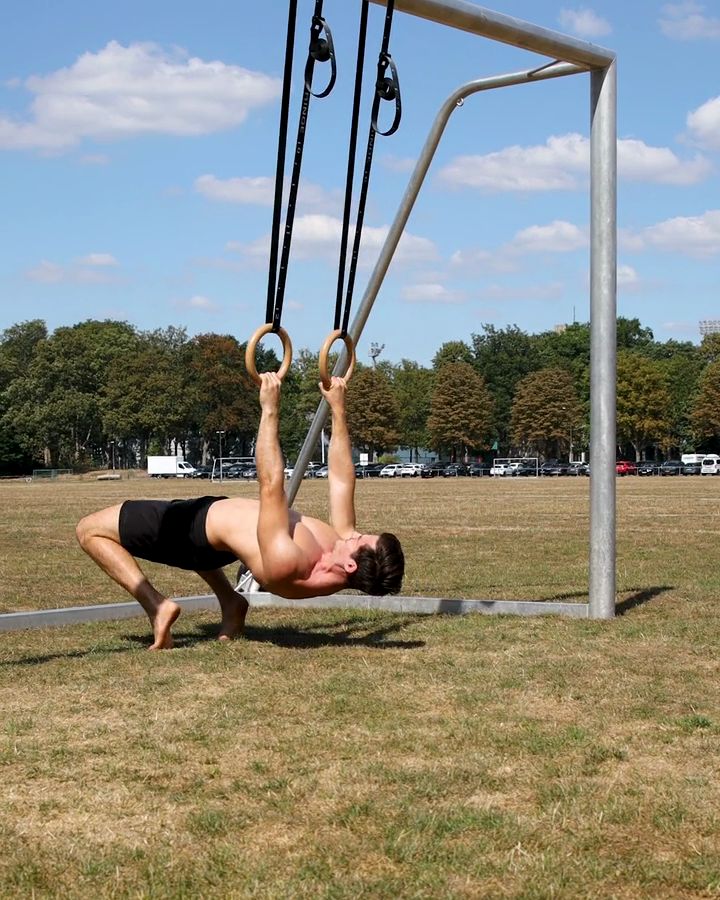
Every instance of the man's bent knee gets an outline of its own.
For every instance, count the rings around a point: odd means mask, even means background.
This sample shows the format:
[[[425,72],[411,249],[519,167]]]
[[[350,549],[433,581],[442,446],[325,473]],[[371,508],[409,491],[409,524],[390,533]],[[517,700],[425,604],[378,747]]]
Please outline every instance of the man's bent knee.
[[[120,504],[85,516],[76,526],[76,537],[81,547],[87,550],[88,543],[95,537],[103,537],[119,542],[119,516]]]

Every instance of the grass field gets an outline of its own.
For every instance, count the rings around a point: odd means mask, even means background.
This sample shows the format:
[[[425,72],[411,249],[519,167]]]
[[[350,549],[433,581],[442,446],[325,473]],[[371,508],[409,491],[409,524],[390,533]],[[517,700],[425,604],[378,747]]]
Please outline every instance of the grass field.
[[[167,653],[147,654],[148,630],[144,619],[0,635],[0,897],[204,898],[705,897],[720,895],[720,639],[718,635],[720,478],[628,479],[618,481],[618,581],[621,615],[612,622],[504,617],[431,617],[338,611],[265,610],[252,612],[245,639],[226,646],[215,641],[215,616],[186,614],[177,624],[178,649]],[[461,479],[358,484],[362,530],[394,529],[405,543],[409,568],[403,593],[501,599],[587,599],[588,482],[582,479],[504,481]],[[0,612],[126,599],[74,545],[73,524],[86,512],[131,496],[182,496],[217,490],[214,486],[140,480],[0,484]],[[179,596],[203,590],[193,575],[147,567],[162,589]],[[306,482],[296,504],[312,514],[324,514],[326,484]],[[250,485],[231,485],[226,493],[253,493]]]

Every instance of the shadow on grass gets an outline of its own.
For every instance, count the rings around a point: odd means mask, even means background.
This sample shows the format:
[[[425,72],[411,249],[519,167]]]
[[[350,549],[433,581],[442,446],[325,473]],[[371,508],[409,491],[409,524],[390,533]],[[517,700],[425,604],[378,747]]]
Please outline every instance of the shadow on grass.
[[[327,624],[296,626],[267,626],[245,625],[244,640],[262,643],[271,643],[280,647],[303,650],[327,647],[355,647],[359,646],[377,649],[415,649],[425,646],[425,642],[421,640],[388,640],[390,636],[415,623],[424,617],[416,616],[406,616],[370,630],[367,623],[356,619]],[[200,624],[199,629],[212,639],[216,637],[218,628],[210,625]]]
[[[419,616],[407,616],[368,631],[368,623],[355,619],[329,624],[307,625],[301,628],[290,626],[268,627],[248,625],[245,629],[244,640],[274,644],[280,647],[303,650],[327,647],[354,647],[361,646],[376,649],[417,649],[426,645],[422,640],[388,640],[389,636],[424,618]],[[0,662],[0,668],[39,665],[57,660],[83,659],[87,657],[123,653],[138,649],[138,645],[148,647],[152,642],[152,634],[128,633],[119,637],[128,644],[103,647],[96,644],[90,649],[30,655],[19,659]],[[173,634],[175,649],[188,648],[198,644],[216,640],[219,632],[219,625],[199,623],[191,631],[176,630]]]
[[[626,614],[634,608],[641,606],[666,592],[674,589],[673,586],[664,585],[646,588],[637,591],[616,604],[616,615],[621,616]]]

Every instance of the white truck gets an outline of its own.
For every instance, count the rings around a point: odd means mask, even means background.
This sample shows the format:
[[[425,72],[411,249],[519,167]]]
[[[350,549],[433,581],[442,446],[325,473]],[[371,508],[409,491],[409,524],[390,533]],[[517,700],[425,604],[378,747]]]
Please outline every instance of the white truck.
[[[193,477],[196,470],[191,464],[178,457],[172,456],[147,456],[147,465],[148,475],[152,477],[175,478]]]

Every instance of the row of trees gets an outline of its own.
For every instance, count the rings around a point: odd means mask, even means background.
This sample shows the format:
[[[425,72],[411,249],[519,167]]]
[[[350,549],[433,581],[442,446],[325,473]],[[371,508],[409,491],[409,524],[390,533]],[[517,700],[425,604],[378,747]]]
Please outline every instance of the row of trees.
[[[250,455],[258,422],[257,390],[244,369],[244,345],[229,335],[205,334],[190,338],[181,327],[143,332],[124,322],[90,320],[49,333],[43,320],[15,324],[0,335],[0,472],[18,472],[33,466],[78,468],[108,464],[112,456],[120,466],[143,465],[146,454],[181,451],[195,462],[206,462],[217,450],[218,432],[223,432],[223,454]],[[560,456],[587,449],[589,438],[589,325],[576,323],[563,330],[530,335],[515,326],[499,329],[488,325],[468,340],[441,345],[430,368],[405,359],[398,364],[359,365],[349,388],[348,413],[355,446],[374,455],[405,447],[416,456],[429,447],[439,456],[518,455]],[[690,342],[657,342],[637,319],[618,319],[618,452],[639,458],[689,449],[718,450],[720,435],[720,335],[706,335],[700,347]],[[290,460],[299,450],[318,401],[317,355],[301,350],[283,385],[281,441]],[[258,370],[279,367],[273,350],[259,349]]]

